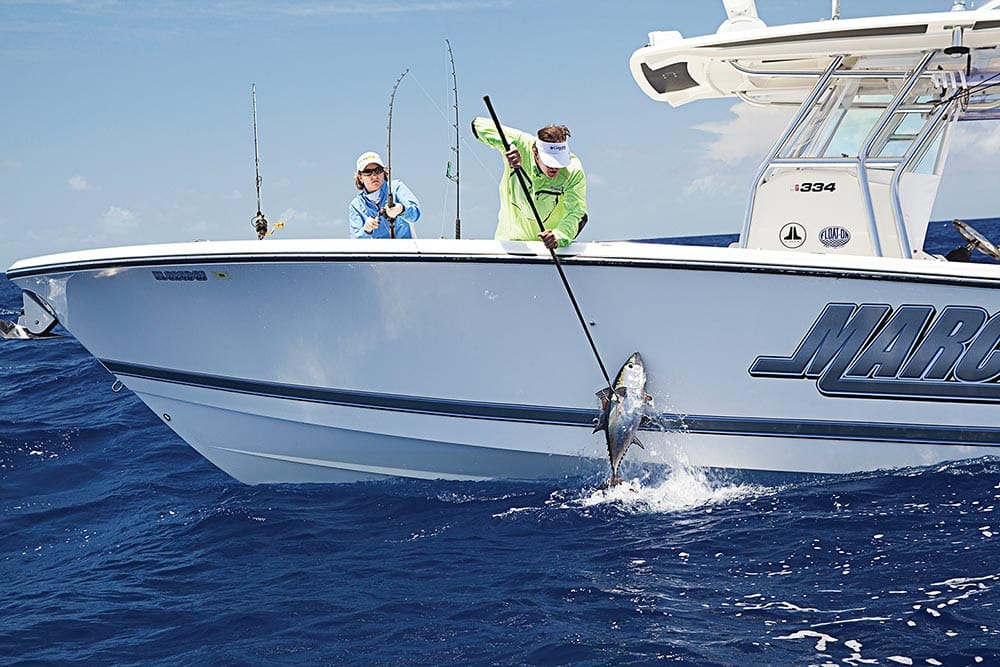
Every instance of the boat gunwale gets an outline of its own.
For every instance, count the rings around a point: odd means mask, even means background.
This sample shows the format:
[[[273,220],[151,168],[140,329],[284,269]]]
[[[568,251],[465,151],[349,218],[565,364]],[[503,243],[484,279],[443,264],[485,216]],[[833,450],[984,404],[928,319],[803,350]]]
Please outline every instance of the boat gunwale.
[[[1000,274],[992,264],[947,262],[928,259],[908,259],[813,253],[796,253],[768,250],[622,241],[578,244],[575,253],[559,253],[561,263],[568,267],[596,266],[795,275],[851,279],[940,284],[995,288],[1000,286]],[[54,274],[149,267],[206,265],[294,263],[464,263],[546,265],[553,262],[540,243],[523,243],[525,252],[503,252],[503,246],[495,247],[492,252],[459,252],[416,247],[406,252],[327,250],[235,251],[219,248],[217,252],[185,252],[107,255],[73,260],[70,252],[64,261],[33,264],[31,258],[16,263],[5,272],[10,281]],[[132,246],[105,250],[123,251],[157,246]],[[193,244],[160,244],[164,248],[171,246],[189,246]],[[465,241],[443,240],[451,245]],[[231,247],[231,242],[216,242]],[[601,249],[617,251],[600,253]]]

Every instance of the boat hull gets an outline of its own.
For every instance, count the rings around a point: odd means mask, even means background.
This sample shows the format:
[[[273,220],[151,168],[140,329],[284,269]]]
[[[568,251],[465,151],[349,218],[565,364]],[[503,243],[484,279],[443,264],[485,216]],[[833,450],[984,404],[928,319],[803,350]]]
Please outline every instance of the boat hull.
[[[606,454],[602,435],[591,433],[603,378],[548,256],[539,244],[440,241],[207,243],[127,248],[29,260],[10,267],[9,278],[40,297],[81,343],[189,444],[230,475],[247,483],[355,481],[393,476],[452,479],[547,478],[601,471]],[[610,373],[635,350],[644,357],[660,422],[640,434],[647,449],[629,451],[630,461],[774,471],[834,473],[931,464],[1000,453],[1000,401],[988,338],[1000,304],[1000,273],[992,266],[960,266],[931,261],[798,256],[749,250],[625,244],[577,244],[562,258],[567,274]],[[982,332],[961,343],[963,353],[982,349],[981,359],[958,362],[942,377],[903,378],[887,369],[922,354],[921,342],[936,335],[954,347],[960,344],[934,329],[946,314],[959,311]]]

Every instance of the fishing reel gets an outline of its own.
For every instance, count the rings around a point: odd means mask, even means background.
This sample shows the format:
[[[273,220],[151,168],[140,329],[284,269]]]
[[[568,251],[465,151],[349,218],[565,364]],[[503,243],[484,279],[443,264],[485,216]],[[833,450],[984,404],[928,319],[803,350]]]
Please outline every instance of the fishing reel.
[[[262,212],[259,209],[258,211],[251,221],[251,226],[253,226],[257,234],[259,240],[263,240],[268,234],[268,221]]]

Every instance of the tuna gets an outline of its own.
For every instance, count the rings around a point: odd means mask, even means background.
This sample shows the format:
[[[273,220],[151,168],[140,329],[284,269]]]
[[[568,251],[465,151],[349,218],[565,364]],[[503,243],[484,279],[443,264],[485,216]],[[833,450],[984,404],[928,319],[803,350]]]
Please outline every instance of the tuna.
[[[594,432],[604,431],[607,445],[611,470],[611,476],[602,488],[613,486],[622,482],[619,472],[619,466],[632,443],[644,448],[636,434],[644,420],[651,420],[653,416],[653,398],[646,393],[647,376],[640,353],[636,352],[630,356],[618,373],[612,386],[596,393],[601,400],[601,410],[595,422]]]

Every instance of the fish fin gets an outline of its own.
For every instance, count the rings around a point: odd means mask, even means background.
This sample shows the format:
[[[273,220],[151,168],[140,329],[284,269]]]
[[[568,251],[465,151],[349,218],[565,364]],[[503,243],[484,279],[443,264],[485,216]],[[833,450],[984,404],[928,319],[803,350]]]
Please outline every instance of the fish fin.
[[[607,423],[602,417],[604,416],[602,411],[601,417],[593,419],[594,428],[592,434],[607,428]]]
[[[644,446],[638,438],[638,437],[633,436],[631,442],[640,447],[640,448],[645,450]]]
[[[642,407],[643,413],[641,417],[640,425],[645,426],[652,425],[659,426],[661,422],[660,420],[660,416],[655,410],[652,396],[647,394],[644,399],[644,404]]]
[[[610,398],[612,392],[610,387],[606,387],[595,393],[595,395],[600,399],[601,405],[600,412],[598,417],[593,419],[594,427],[593,432],[595,433],[607,428],[607,410]]]

